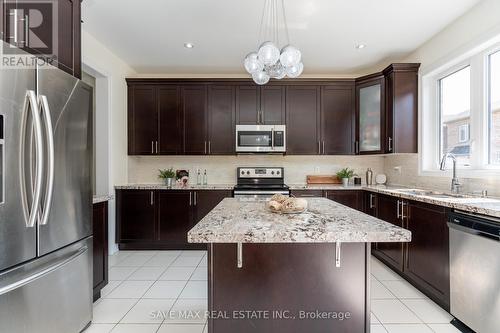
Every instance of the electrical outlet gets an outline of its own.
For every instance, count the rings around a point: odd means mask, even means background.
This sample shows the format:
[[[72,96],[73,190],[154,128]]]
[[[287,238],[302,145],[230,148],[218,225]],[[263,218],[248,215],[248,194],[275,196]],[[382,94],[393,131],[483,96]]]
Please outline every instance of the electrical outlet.
[[[402,174],[402,168],[401,166],[397,166],[393,168],[396,173],[400,175]]]

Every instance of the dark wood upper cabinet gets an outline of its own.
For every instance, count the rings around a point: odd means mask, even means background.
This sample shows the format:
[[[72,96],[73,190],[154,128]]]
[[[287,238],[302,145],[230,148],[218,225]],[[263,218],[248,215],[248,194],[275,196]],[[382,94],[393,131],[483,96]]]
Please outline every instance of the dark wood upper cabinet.
[[[385,151],[388,153],[418,153],[418,71],[421,64],[410,63],[408,64],[392,64],[384,70],[386,82],[386,130]]]
[[[355,126],[354,103],[354,85],[348,85],[344,86],[322,86],[321,91],[321,154],[326,155],[348,155],[354,153]]]
[[[158,138],[158,118],[156,92],[156,87],[151,85],[133,85],[128,87],[128,151],[130,155],[151,155],[156,154]]]
[[[57,0],[58,4],[58,58],[59,68],[81,79],[81,0]]]
[[[261,109],[260,122],[261,124],[272,125],[280,125],[285,124],[285,86],[270,85],[272,86],[264,86],[260,87],[261,92],[260,95],[260,111]]]
[[[241,125],[256,125],[260,124],[271,125],[280,125],[285,123],[285,87],[278,85],[261,86],[251,85],[238,85],[236,88],[236,101],[237,123]]]
[[[117,236],[116,238],[118,243],[126,243],[129,241],[153,241],[155,238],[155,199],[154,191],[144,190],[122,190],[116,191],[117,205]]]
[[[401,217],[401,212],[399,207],[401,207],[399,198],[383,195],[377,195],[377,218],[381,219],[399,227],[403,227],[403,220]],[[397,242],[389,242],[387,243],[377,243],[375,252],[389,265],[395,269],[403,272],[403,243]]]
[[[181,111],[179,107],[180,101],[180,87],[176,85],[170,86],[160,86],[157,88],[158,128],[159,132],[158,149],[158,154],[183,154],[183,135],[182,130],[183,121]]]
[[[258,86],[254,85],[237,85],[236,88],[236,118],[237,124],[244,125],[251,125],[258,124],[260,120],[260,90]]]
[[[1,39],[33,55],[49,57],[55,56],[55,66],[76,77],[81,79],[81,0],[58,0],[51,3],[42,0],[22,1],[8,1],[2,0],[0,4],[1,20]],[[37,21],[27,14],[42,15],[42,24],[35,26],[31,24]],[[57,47],[57,49],[47,50],[47,46]],[[54,12],[51,6],[57,4],[57,8]],[[50,17],[53,13],[57,13],[57,18]],[[14,33],[14,26],[17,26],[17,34]],[[13,15],[15,9],[17,16]],[[57,26],[57,31],[52,30]]]
[[[207,145],[207,89],[205,85],[182,86],[182,99],[181,106],[183,115],[184,131],[184,153],[188,155],[191,154],[207,154],[208,150]]]
[[[361,154],[377,154],[385,152],[385,80],[382,74],[377,74],[361,78],[356,81],[356,131],[355,152]]]
[[[449,230],[447,224],[447,211],[445,207],[431,205],[420,202],[408,201],[404,211],[407,215],[407,227],[412,233],[412,241],[406,244],[407,250],[404,270],[406,275],[433,299],[446,309],[449,309],[450,286],[449,273]]]
[[[158,217],[158,223],[157,240],[167,242],[172,244],[187,245],[187,233],[191,227],[192,211],[192,191],[179,191],[165,190],[163,191],[157,191],[158,203],[157,201]]]
[[[235,126],[236,122],[235,105],[235,90],[234,86],[221,86],[217,85],[209,87],[209,105],[208,109],[209,114],[208,121],[208,153],[214,155],[235,154]]]
[[[287,154],[294,155],[310,155],[319,154],[321,145],[320,140],[319,116],[320,110],[320,88],[317,86],[288,86],[286,91],[287,97],[287,101],[286,106],[287,110],[286,114],[287,148]]]

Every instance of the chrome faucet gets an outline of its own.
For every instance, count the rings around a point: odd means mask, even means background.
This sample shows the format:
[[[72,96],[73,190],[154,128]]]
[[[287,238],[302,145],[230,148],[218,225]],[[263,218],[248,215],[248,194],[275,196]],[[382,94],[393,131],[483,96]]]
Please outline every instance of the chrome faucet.
[[[445,153],[442,158],[440,165],[440,170],[445,172],[446,168],[446,163],[448,158],[451,158],[453,162],[453,173],[451,187],[451,192],[457,194],[459,193],[461,185],[457,177],[457,166],[456,168],[457,161],[456,156],[451,153]]]

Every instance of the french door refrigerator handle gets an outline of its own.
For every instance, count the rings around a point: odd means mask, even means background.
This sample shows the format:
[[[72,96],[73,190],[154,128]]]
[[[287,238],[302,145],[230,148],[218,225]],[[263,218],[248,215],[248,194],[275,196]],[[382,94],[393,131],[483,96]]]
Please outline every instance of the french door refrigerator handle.
[[[21,132],[22,130],[20,153],[20,162],[21,186],[23,211],[26,221],[26,226],[30,228],[34,227],[36,223],[36,219],[39,212],[41,197],[44,158],[42,132],[41,120],[36,93],[32,90],[28,90],[26,94],[22,119]],[[36,154],[35,169],[36,172],[34,181],[32,206],[30,211],[28,207],[26,188],[25,154],[27,118],[30,110],[32,111],[35,139]]]
[[[0,288],[0,296],[9,292],[17,289],[32,282],[33,281],[42,277],[71,262],[89,250],[87,246],[84,246],[78,250],[74,253],[64,258],[51,266],[24,278],[13,283]]]
[[[42,216],[40,221],[40,225],[46,225],[48,221],[53,196],[55,160],[54,145],[54,136],[49,105],[46,95],[41,95],[40,98],[41,109],[46,130],[47,140],[47,156],[48,160],[47,165],[48,165],[47,176],[47,186],[45,190],[45,201],[43,209]]]

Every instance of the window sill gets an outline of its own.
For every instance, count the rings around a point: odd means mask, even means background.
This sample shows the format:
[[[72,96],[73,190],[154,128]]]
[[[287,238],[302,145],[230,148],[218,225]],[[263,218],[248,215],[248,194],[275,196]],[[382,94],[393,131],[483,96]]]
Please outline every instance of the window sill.
[[[457,168],[457,174],[459,178],[476,178],[481,179],[493,177],[500,177],[500,169],[463,169]],[[419,170],[419,176],[438,177],[452,177],[452,170],[440,171],[442,170]]]

